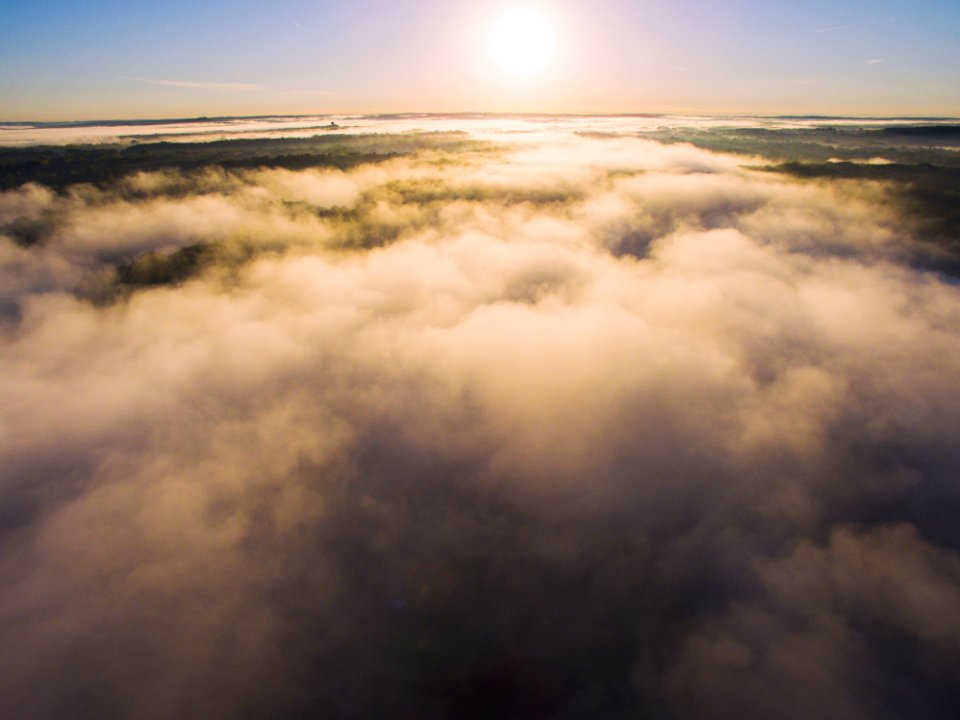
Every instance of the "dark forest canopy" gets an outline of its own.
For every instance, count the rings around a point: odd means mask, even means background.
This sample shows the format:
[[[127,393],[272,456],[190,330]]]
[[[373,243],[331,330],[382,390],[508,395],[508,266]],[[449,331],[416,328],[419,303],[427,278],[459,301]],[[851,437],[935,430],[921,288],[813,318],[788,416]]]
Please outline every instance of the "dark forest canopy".
[[[199,142],[146,142],[122,145],[81,145],[60,147],[46,146],[19,148],[0,148],[0,190],[13,188],[28,182],[34,182],[59,190],[76,183],[103,183],[113,181],[135,172],[168,169],[191,170],[213,165],[226,169],[268,167],[299,169],[314,167],[346,168],[430,149],[456,150],[472,144],[464,133],[450,132],[401,135],[321,135],[305,138],[236,139]]]

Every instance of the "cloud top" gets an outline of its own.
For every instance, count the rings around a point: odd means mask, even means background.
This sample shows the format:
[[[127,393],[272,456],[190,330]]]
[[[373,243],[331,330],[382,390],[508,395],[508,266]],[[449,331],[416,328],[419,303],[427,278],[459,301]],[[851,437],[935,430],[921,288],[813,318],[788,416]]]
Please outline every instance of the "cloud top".
[[[2,333],[0,341],[0,712],[19,717],[514,717],[946,717],[957,700],[953,673],[960,658],[960,536],[956,528],[960,419],[960,292],[954,282],[909,265],[910,226],[871,183],[802,182],[756,168],[756,159],[625,137],[602,139],[546,131],[505,147],[436,151],[343,170],[215,169],[135,174],[106,187],[74,186],[59,195],[33,184],[0,195]]]

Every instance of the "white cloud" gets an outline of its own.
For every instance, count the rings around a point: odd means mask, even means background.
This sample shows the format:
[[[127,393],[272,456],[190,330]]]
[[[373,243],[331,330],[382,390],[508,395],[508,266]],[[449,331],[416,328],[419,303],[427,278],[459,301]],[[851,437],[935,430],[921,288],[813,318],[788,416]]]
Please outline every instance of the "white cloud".
[[[626,138],[604,140],[543,134],[505,150],[400,159],[347,171],[251,170],[137,174],[108,189],[79,188],[59,197],[35,186],[0,195],[3,223],[50,221],[31,248],[0,236],[5,322],[0,342],[0,710],[12,716],[230,717],[247,710],[263,717],[328,713],[384,718],[433,707],[453,718],[514,687],[553,714],[639,716],[662,707],[682,716],[870,717],[879,702],[870,678],[898,677],[906,697],[935,689],[955,660],[958,580],[953,485],[959,467],[960,289],[899,262],[906,225],[872,186],[802,184],[752,168],[756,160]],[[220,261],[181,285],[136,289],[127,299],[101,308],[73,295],[82,282],[148,250],[170,252],[193,243],[217,243]],[[903,637],[905,650],[870,642]]]

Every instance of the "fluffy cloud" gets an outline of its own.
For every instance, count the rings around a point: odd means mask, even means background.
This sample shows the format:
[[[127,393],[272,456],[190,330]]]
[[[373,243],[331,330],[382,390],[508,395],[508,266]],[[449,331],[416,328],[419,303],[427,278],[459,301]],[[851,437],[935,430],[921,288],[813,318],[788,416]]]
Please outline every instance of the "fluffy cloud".
[[[269,170],[136,175],[107,190],[79,187],[60,197],[34,185],[0,196],[4,321],[0,362],[0,711],[17,717],[564,717],[946,717],[955,705],[960,593],[956,479],[960,464],[960,295],[955,284],[910,267],[907,227],[869,185],[800,184],[756,169],[756,160],[637,140],[544,135],[507,148],[398,160],[345,172]],[[199,242],[217,248],[212,260],[172,285],[138,286],[90,303],[90,283],[123,283],[114,268],[152,251],[161,259]]]

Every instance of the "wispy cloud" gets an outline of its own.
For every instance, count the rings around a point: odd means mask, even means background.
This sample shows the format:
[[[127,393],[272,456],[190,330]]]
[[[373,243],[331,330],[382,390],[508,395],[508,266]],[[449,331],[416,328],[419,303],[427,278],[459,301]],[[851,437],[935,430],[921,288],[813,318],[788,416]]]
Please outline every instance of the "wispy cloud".
[[[895,21],[891,19],[881,20],[837,26],[827,27],[813,30],[814,33],[827,33],[860,28],[883,24],[888,24]]]
[[[817,78],[802,77],[800,78],[789,78],[769,79],[761,81],[761,84],[765,85],[788,86],[812,86],[821,84],[821,80]]]
[[[132,77],[131,79],[140,82],[163,86],[219,92],[245,92],[262,89],[261,85],[249,83],[224,83],[218,82],[196,81],[173,80],[167,79],[154,79],[138,77]]]
[[[884,59],[871,59],[866,61],[865,65],[876,65],[884,63]]]
[[[318,97],[323,97],[340,96],[352,94],[343,91],[323,90],[315,90],[305,89],[303,90],[294,90],[276,91],[275,94],[279,96],[295,96]]]

